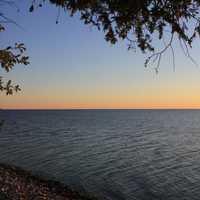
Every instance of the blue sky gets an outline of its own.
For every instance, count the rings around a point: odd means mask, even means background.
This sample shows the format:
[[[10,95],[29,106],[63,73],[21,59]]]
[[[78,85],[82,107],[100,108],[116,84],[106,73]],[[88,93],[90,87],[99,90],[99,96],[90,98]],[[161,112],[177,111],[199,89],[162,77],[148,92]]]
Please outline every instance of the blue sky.
[[[32,13],[28,11],[30,5],[30,1],[20,0],[16,1],[20,8],[20,12],[16,12],[16,8],[4,7],[3,10],[7,15],[18,23],[20,27],[10,24],[6,28],[6,32],[1,33],[1,48],[19,41],[25,43],[31,64],[27,67],[21,66],[16,66],[15,69],[8,73],[0,72],[5,78],[13,80],[21,86],[23,91],[11,97],[1,94],[0,107],[7,108],[152,108],[185,107],[200,107],[200,98],[197,94],[200,82],[200,68],[192,64],[190,60],[185,57],[175,40],[174,45],[176,57],[176,68],[173,72],[172,56],[170,51],[165,54],[161,62],[159,73],[157,75],[152,67],[144,68],[144,63],[145,59],[148,55],[142,54],[139,49],[132,51],[128,51],[126,43],[121,41],[114,46],[111,45],[104,40],[104,34],[89,26],[85,25],[80,21],[78,15],[72,18],[62,11],[57,25],[56,18],[58,11],[53,5],[46,4]],[[197,62],[200,63],[199,52],[199,41],[196,41],[191,53]],[[155,45],[160,48],[160,44],[156,41]]]

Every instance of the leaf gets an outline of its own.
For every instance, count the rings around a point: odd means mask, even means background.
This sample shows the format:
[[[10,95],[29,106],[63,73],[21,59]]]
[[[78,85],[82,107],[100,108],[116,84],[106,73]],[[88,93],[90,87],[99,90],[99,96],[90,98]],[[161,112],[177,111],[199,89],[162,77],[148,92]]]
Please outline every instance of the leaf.
[[[34,6],[32,4],[30,8],[29,7],[29,12],[33,12],[34,8]]]

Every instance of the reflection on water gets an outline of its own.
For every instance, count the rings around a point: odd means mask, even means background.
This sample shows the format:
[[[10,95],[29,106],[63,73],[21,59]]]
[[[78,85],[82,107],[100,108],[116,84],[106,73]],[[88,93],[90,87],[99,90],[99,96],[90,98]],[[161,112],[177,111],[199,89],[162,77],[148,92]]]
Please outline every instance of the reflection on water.
[[[57,111],[5,111],[0,111],[0,120],[5,118],[5,122],[0,131],[0,162],[17,165],[46,177],[58,180],[73,186],[93,193],[97,196],[102,196],[114,200],[127,200],[166,199],[164,200],[186,199],[191,200],[200,198],[200,111],[196,110],[103,110],[79,110]]]

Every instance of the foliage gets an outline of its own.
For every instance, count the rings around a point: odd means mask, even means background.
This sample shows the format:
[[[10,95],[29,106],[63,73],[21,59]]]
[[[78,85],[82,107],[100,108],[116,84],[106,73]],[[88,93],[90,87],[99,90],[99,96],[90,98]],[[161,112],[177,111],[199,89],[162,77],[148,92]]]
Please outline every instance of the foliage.
[[[28,58],[29,60],[29,57],[24,55],[26,49],[23,43],[15,43],[15,44],[12,48],[12,46],[5,47],[7,48],[0,49],[0,64],[1,68],[7,72],[8,72],[17,64],[21,64],[28,65],[29,63]],[[0,91],[5,91],[7,95],[11,95],[15,90],[15,92],[20,91],[20,89],[19,85],[13,85],[11,80],[8,81],[4,83],[3,81],[3,77],[1,75],[0,78]],[[6,31],[3,25],[1,24],[12,22],[11,20],[10,20],[6,17],[0,12],[0,18],[1,18],[5,21],[0,21],[0,32]],[[6,0],[5,3],[7,2]]]
[[[114,44],[121,39],[128,41],[128,50],[137,47],[143,52],[152,52],[152,55],[145,61],[146,67],[151,60],[157,61],[158,67],[162,55],[167,49],[171,49],[174,56],[172,44],[175,35],[176,35],[185,54],[190,58],[191,58],[188,51],[188,47],[192,47],[192,43],[196,37],[200,35],[200,21],[199,12],[200,0],[123,0],[42,0],[34,0],[29,11],[33,11],[36,6],[42,6],[42,2],[48,1],[58,7],[59,9],[62,8],[72,16],[76,13],[79,13],[85,24],[96,26],[99,30],[103,30],[105,34],[105,39],[112,44]],[[155,45],[152,45],[156,37],[163,42],[163,39],[168,38],[170,42],[164,44],[164,48],[157,52],[155,52]]]

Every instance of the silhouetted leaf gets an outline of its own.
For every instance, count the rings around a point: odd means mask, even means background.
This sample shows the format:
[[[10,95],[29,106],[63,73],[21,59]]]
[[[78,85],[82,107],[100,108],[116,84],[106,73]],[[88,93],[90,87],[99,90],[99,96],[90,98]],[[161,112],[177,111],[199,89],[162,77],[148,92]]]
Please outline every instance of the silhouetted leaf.
[[[29,12],[33,12],[34,8],[34,6],[32,4],[29,9]]]

